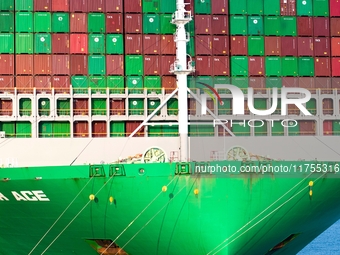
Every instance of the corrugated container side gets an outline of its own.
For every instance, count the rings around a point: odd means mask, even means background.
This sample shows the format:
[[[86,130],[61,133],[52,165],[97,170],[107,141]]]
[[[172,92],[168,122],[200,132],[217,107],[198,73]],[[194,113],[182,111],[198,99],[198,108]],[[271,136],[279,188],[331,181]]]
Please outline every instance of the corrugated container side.
[[[52,74],[55,75],[69,75],[70,73],[70,60],[69,55],[52,55]]]
[[[331,56],[340,56],[340,37],[334,37],[332,38],[331,39]]]
[[[337,77],[339,77],[340,75],[340,57],[334,57],[333,56],[331,65],[332,67],[332,76]]]
[[[33,55],[29,55],[23,54],[24,55],[19,54],[15,56],[16,58],[16,74],[18,75],[22,75],[33,74]]]
[[[78,99],[73,99],[73,114],[76,115],[88,115],[89,105],[89,100],[84,98],[76,98]]]
[[[53,13],[52,16],[52,32],[57,33],[68,33],[70,29],[70,20],[69,13]]]
[[[333,121],[329,120],[327,120],[323,122],[323,135],[333,135]]]
[[[315,76],[320,77],[324,76],[325,77],[331,76],[331,67],[330,58],[328,57],[317,57],[314,59],[315,63]]]
[[[253,88],[255,94],[258,93],[266,93],[266,88],[265,90],[266,85],[266,81],[264,77],[249,77],[249,87]],[[267,108],[262,108],[265,109]]]
[[[316,126],[314,121],[299,121],[300,129],[300,135],[314,136],[316,133]]]
[[[71,71],[71,75],[86,75],[88,72],[88,59],[86,55],[70,55],[70,61]]]
[[[132,134],[133,131],[139,127],[139,125],[143,122],[139,121],[127,121],[125,124],[126,131],[126,135],[127,137]],[[144,126],[133,136],[136,137],[143,137],[144,135]]]
[[[107,135],[107,128],[106,121],[93,121],[92,124],[92,137],[106,137]]]
[[[143,35],[143,53],[147,55],[149,55],[160,54],[161,50],[161,36],[159,35]]]
[[[175,62],[176,56],[174,55],[169,55],[167,56],[161,56],[161,71],[160,75],[173,75],[169,72],[170,70],[170,66]]]
[[[249,72],[249,76],[264,76],[264,57],[249,57],[248,60]]]
[[[229,13],[228,8],[228,0],[222,0],[216,1],[212,0],[211,3],[211,13],[214,14],[227,14]]]
[[[313,56],[314,54],[313,41],[313,37],[298,37],[298,56]]]
[[[116,0],[114,1],[110,0],[106,0],[106,5],[105,3],[106,8],[106,12],[110,13],[113,12],[122,12],[123,10],[122,6],[123,4],[123,0]]]
[[[135,14],[125,14],[124,17],[124,23],[125,33],[142,33],[142,14],[137,13]]]
[[[173,39],[173,35],[161,35],[161,54],[164,55],[172,55],[176,54],[176,45]]]
[[[195,67],[196,69],[195,74],[198,75],[212,75],[213,71],[213,67],[212,58],[211,56],[196,56],[195,61]]]
[[[11,76],[8,75],[4,76],[0,76],[0,92],[5,93],[5,92],[12,93],[14,92],[15,80],[14,76]]]
[[[208,35],[197,35],[195,38],[195,47],[196,55],[212,55],[212,36]]]
[[[42,34],[35,33],[34,36],[35,36],[34,43],[34,53],[44,53],[51,54],[51,35],[50,33]]]
[[[340,18],[330,18],[330,30],[331,36],[340,36]]]
[[[124,45],[123,35],[121,34],[107,34],[106,37],[106,54],[123,54],[124,50],[123,44]]]
[[[85,13],[88,12],[88,1],[94,1],[92,0],[70,0],[70,12],[81,12]]]
[[[33,0],[15,0],[15,10],[18,11],[33,11]]]
[[[14,73],[14,56],[12,55],[0,55],[0,74],[3,75],[13,75]]]
[[[281,54],[281,37],[270,37],[266,36],[265,39],[265,55],[268,56],[280,56]]]
[[[12,33],[3,33],[1,34],[0,35],[0,53],[13,53],[14,51],[14,34]]]
[[[212,61],[213,68],[212,66],[213,71],[213,75],[216,76],[220,75],[223,76],[229,76],[230,74],[229,56],[213,56]]]
[[[47,12],[35,12],[34,15],[34,32],[44,32],[46,33],[51,32],[51,25],[52,27],[51,20],[51,13]]]
[[[33,32],[33,13],[31,12],[16,12],[15,17],[15,31],[18,32]]]
[[[105,6],[106,0],[91,0],[89,1],[88,2],[88,12],[106,12],[106,10]]]
[[[161,80],[162,86],[162,88],[164,88],[166,94],[169,94],[173,92],[177,87],[177,82],[175,77],[173,76],[162,76],[162,82]]]
[[[326,115],[333,115],[334,113],[333,99],[329,98],[325,98],[325,100],[324,98],[322,104],[323,114]]]
[[[70,52],[70,43],[69,34],[52,34],[52,54],[69,54]]]
[[[297,17],[297,24],[298,36],[313,36],[313,28],[314,30],[313,23],[313,18],[311,17]]]
[[[73,133],[74,137],[89,137],[89,133],[88,122],[86,121],[77,121],[73,123]]]
[[[126,34],[125,37],[125,54],[142,54],[142,34]]]
[[[15,85],[17,89],[18,93],[33,93],[33,83],[34,81],[33,76],[16,76],[15,79]]]
[[[313,23],[314,27],[314,36],[330,36],[330,31],[329,18],[327,17],[315,17],[312,19],[314,19]]]
[[[215,55],[229,55],[229,36],[212,36],[212,54]]]
[[[330,56],[330,39],[327,37],[314,37],[314,46],[313,44],[314,50],[314,54],[316,57],[325,56]]]
[[[144,58],[144,75],[159,75],[161,71],[160,57],[156,55],[145,55]]]
[[[131,0],[127,1],[123,1],[124,3],[124,12],[127,13],[142,13],[142,7],[141,0]]]
[[[198,34],[208,34],[208,35],[212,33],[212,26],[211,28],[212,16],[210,15],[195,15],[195,33]]]
[[[13,101],[11,100],[5,100],[1,99],[0,102],[0,115],[3,116],[11,116],[13,113]]]
[[[73,54],[87,54],[88,52],[88,35],[86,34],[71,34],[70,37],[70,53]]]
[[[124,75],[124,56],[122,55],[108,55],[106,56],[107,66],[106,74],[109,75]]]
[[[340,78],[334,77],[332,77],[331,80],[331,85],[332,89],[337,89],[339,92],[340,88]]]
[[[36,89],[38,93],[43,93],[41,92],[50,93],[51,91],[51,76],[40,76],[36,75],[35,77],[34,75],[34,86]]]
[[[213,15],[211,19],[211,30],[213,35],[228,35],[229,33],[229,25],[228,16],[224,15]]]
[[[339,17],[340,15],[340,2],[337,0],[330,0],[330,16],[333,17]]]
[[[14,9],[14,0],[10,0],[6,1],[1,1],[0,4],[0,10],[3,11],[13,11]]]
[[[85,13],[71,13],[70,16],[70,32],[73,33],[87,33],[88,26],[87,21],[87,14]]]
[[[60,93],[62,94],[71,92],[70,91],[70,77],[68,76],[53,76],[52,81],[52,87],[53,89],[54,87],[55,93]]]
[[[106,21],[105,20],[105,14],[101,13],[88,13],[88,33],[105,33],[106,30],[105,25]]]
[[[89,54],[104,54],[105,52],[105,35],[103,34],[90,34],[88,38],[89,39],[88,46],[89,44],[89,48],[88,50]]]
[[[69,0],[53,0],[52,3],[52,11],[55,12],[69,12]]]
[[[281,37],[281,52],[282,56],[297,56],[297,45],[298,47],[297,38],[295,37]]]
[[[125,115],[125,100],[111,99],[110,100],[110,115]]]
[[[284,16],[295,16],[296,14],[296,1],[294,0],[280,0],[280,5],[281,15]]]
[[[123,31],[123,14],[121,13],[107,13],[106,16],[106,33],[122,33]]]
[[[1,12],[0,15],[0,32],[14,32],[14,16],[13,12]]]
[[[232,14],[246,14],[247,12],[247,1],[245,0],[229,0],[229,13]]]
[[[231,55],[248,55],[248,41],[246,36],[232,36],[230,40],[230,47]]]
[[[332,89],[332,82],[330,77],[315,77],[315,89],[320,89],[322,94],[330,94]]]
[[[146,34],[159,34],[160,32],[160,18],[159,14],[149,14],[145,13],[147,14],[143,14],[143,33]]]
[[[229,23],[230,30],[230,34],[233,35],[247,35],[248,30],[247,27],[248,27],[247,16],[238,16],[232,15],[234,16],[230,16],[230,25]]]
[[[52,68],[51,64],[52,58],[51,60],[51,55],[34,55],[34,61],[33,59],[34,65],[34,74],[48,75],[51,74]]]

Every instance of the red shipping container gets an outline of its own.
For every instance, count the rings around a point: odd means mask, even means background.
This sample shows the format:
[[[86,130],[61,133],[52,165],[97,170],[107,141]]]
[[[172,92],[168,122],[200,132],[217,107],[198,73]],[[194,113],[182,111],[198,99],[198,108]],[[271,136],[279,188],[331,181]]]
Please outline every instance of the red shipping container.
[[[70,37],[70,53],[73,54],[87,54],[88,52],[88,35],[86,34],[71,34]]]
[[[321,37],[317,38],[314,38],[314,55],[317,56],[329,56],[330,54],[330,41],[328,37]]]
[[[212,30],[211,25],[212,20],[211,15],[195,15],[195,34],[211,34]]]
[[[0,99],[0,115],[3,116],[12,116],[13,112],[13,101],[10,99]],[[0,78],[1,80],[1,76]],[[1,87],[0,89],[1,91]]]
[[[298,37],[298,56],[312,56],[314,55],[313,42],[313,37]]]
[[[217,0],[219,1],[214,0],[216,1],[211,1],[211,13],[214,14],[228,14],[228,0]]]
[[[14,91],[14,85],[15,81],[14,76],[0,76],[0,91],[1,93],[8,92],[13,93]]]
[[[340,56],[340,37],[334,37],[332,38],[331,39],[331,56]]]
[[[51,76],[34,76],[34,86],[36,89],[37,93],[41,93],[43,92],[47,93],[51,93]]]
[[[71,69],[71,75],[87,75],[88,67],[88,59],[86,55],[70,55]]]
[[[13,75],[14,73],[14,55],[0,55],[0,74],[3,75]]]
[[[34,60],[33,58],[34,66],[34,74],[48,75],[51,74],[51,64],[52,58],[51,60],[51,55],[34,55]]]
[[[333,135],[333,121],[331,120],[327,120],[323,122],[323,135]]]
[[[265,39],[265,55],[268,56],[281,56],[281,37],[270,37],[266,36]]]
[[[17,89],[18,93],[29,93],[29,94],[33,93],[33,85],[34,81],[33,76],[16,76],[15,79],[15,85]]]
[[[124,12],[127,13],[142,13],[142,11],[141,0],[127,0],[123,1],[124,3]]]
[[[144,75],[159,75],[161,71],[160,62],[160,57],[156,55],[145,55],[144,58]]]
[[[198,75],[207,75],[211,76],[213,74],[212,63],[212,57],[210,56],[196,56],[195,63],[196,64],[195,69],[196,69],[195,74]]]
[[[192,15],[194,12],[194,1],[190,0],[184,0],[185,6],[186,6],[185,8],[187,11],[191,11]]]
[[[125,17],[124,22],[125,29],[125,33],[142,33],[142,14],[125,14],[124,17]],[[126,1],[124,2],[128,2],[130,1]]]
[[[248,54],[248,50],[247,43],[248,41],[246,36],[232,36],[230,41],[230,45],[231,55],[242,55],[244,56]]]
[[[52,81],[52,88],[54,88],[55,93],[63,93],[61,94],[67,93],[67,95],[70,91],[70,77],[68,76],[53,76]]]
[[[151,54],[160,54],[161,50],[161,39],[160,35],[143,35],[143,52],[148,55]]]
[[[34,10],[35,12],[44,11],[51,11],[51,4],[52,0],[34,0]]]
[[[52,3],[52,11],[55,12],[69,12],[69,0],[53,0]]]
[[[122,55],[107,55],[106,58],[106,74],[109,75],[119,75],[124,76],[124,56]]]
[[[325,98],[322,103],[323,113],[325,115],[333,115],[334,113],[333,99],[329,98]]]
[[[329,19],[328,17],[314,17],[314,35],[315,37],[320,36],[330,36],[330,32]]]
[[[322,77],[322,76],[327,77],[331,76],[331,71],[330,58],[328,57],[316,57],[315,60],[315,76]]]
[[[123,17],[122,13],[107,13],[106,16],[106,33],[122,33],[123,31]]]
[[[88,115],[89,104],[89,100],[84,98],[76,98],[78,99],[73,99],[73,107],[74,115]]]
[[[212,55],[212,37],[209,35],[198,35],[196,36],[195,37],[195,51],[196,55]]]
[[[249,77],[249,87],[253,88],[255,94],[260,93],[266,93],[266,85],[265,78],[263,77]]]
[[[127,121],[125,125],[126,131],[126,135],[127,137],[133,133],[142,123],[141,121]],[[144,127],[143,125],[133,137],[144,137]]]
[[[338,91],[338,95],[340,91],[340,78],[333,78],[335,77],[331,78],[331,88],[333,89],[337,89]]]
[[[338,18],[340,15],[340,1],[338,0],[330,0],[330,16],[333,17],[337,16]]]
[[[88,122],[86,121],[75,121],[73,125],[73,133],[74,137],[89,137],[89,131]],[[81,114],[84,115],[88,115],[88,113],[86,114]]]
[[[298,79],[299,87],[302,88],[308,89],[311,93],[315,93],[314,77],[299,77]]]
[[[172,35],[161,35],[161,54],[164,55],[172,55],[176,54],[176,45],[174,41],[174,36]]]
[[[87,33],[87,14],[85,13],[72,13],[70,16],[70,32],[73,33]]]
[[[297,41],[296,37],[281,37],[281,55],[284,56],[297,56]]]
[[[176,57],[175,55],[168,55],[166,56],[161,56],[161,71],[160,75],[174,75],[169,72],[170,70],[170,66],[175,63]]]
[[[213,75],[218,76],[229,76],[230,74],[230,68],[229,57],[227,56],[213,56],[212,62],[213,68],[212,66],[213,74]]]
[[[299,87],[298,80],[298,78],[296,77],[282,77],[282,86],[287,87]]]
[[[110,99],[110,115],[125,115],[125,100],[114,99]]]
[[[125,54],[142,54],[142,35],[140,34],[126,34],[125,37]]]
[[[315,77],[315,89],[320,89],[322,94],[330,94],[332,89],[332,85],[331,78],[327,77]]]
[[[300,135],[313,136],[316,134],[315,123],[314,121],[299,121],[300,131]]]
[[[92,124],[92,137],[106,137],[107,135],[107,128],[106,121],[93,121]]]
[[[212,34],[215,35],[225,35],[229,34],[229,29],[228,16],[224,15],[223,16],[219,15],[215,15],[211,17]]]
[[[330,18],[330,24],[331,36],[340,36],[340,18]]]
[[[335,77],[339,77],[340,75],[340,57],[333,57],[332,60],[332,76]]]
[[[20,54],[16,55],[16,74],[18,75],[33,74],[33,55],[18,55]]]
[[[111,12],[121,12],[123,11],[122,4],[122,0],[106,0],[106,12],[110,13]]]
[[[311,17],[297,17],[297,24],[298,36],[313,36],[313,18]]]
[[[55,33],[57,34],[52,34],[52,53],[55,54],[69,54],[70,48],[70,43],[69,34],[61,34]]]
[[[295,16],[296,14],[296,4],[295,0],[280,0],[280,7],[281,15],[284,16]]]
[[[164,88],[166,94],[169,94],[174,91],[177,87],[177,82],[176,77],[172,76],[162,76],[162,88]]]
[[[264,57],[250,57],[248,58],[249,76],[264,76]]]
[[[229,36],[225,36],[221,35],[223,36],[212,36],[212,54],[215,55],[229,55]]]
[[[69,61],[70,63],[69,55],[53,55],[52,58],[52,74],[55,75],[69,75],[70,73],[70,67],[69,69],[70,64]]]
[[[195,116],[196,114],[196,100],[192,98],[188,98],[187,102],[188,108],[188,115],[190,115]],[[208,108],[211,110],[211,101],[213,104],[213,101],[212,100],[208,100],[206,101],[207,107]],[[212,104],[212,109],[213,111],[214,107]]]
[[[85,13],[88,12],[88,1],[94,1],[92,0],[70,0],[70,12],[81,12]]]
[[[88,2],[88,6],[87,8],[88,12],[106,12],[105,5],[106,0],[89,0]]]

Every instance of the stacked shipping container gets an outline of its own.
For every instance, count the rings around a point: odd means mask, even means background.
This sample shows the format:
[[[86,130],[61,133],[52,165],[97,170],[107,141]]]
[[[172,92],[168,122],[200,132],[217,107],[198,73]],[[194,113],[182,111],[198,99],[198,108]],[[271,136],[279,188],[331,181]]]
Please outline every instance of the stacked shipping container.
[[[33,115],[32,106],[38,105],[38,117],[49,117],[56,111],[56,116],[96,115],[97,119],[93,122],[77,120],[73,123],[46,121],[39,125],[39,137],[68,137],[72,135],[79,137],[124,136],[138,126],[144,114],[149,113],[159,105],[162,88],[169,94],[176,86],[176,78],[169,73],[170,65],[174,62],[176,51],[174,40],[175,26],[169,22],[176,7],[176,0],[95,0],[7,0],[0,2],[0,92],[14,93],[15,87],[18,93],[28,95],[18,104],[20,116]],[[242,88],[252,87],[260,93],[271,87],[298,86],[313,90],[321,88],[325,94],[333,88],[340,88],[340,4],[335,0],[284,0],[218,0],[191,0],[186,7],[193,12],[193,21],[187,25],[191,39],[186,48],[195,61],[196,72],[188,77],[188,87],[202,89],[201,83],[214,84],[231,83]],[[315,123],[301,121],[297,130],[291,131],[290,135],[298,134],[315,135]],[[165,127],[153,126],[148,129],[149,135],[178,135],[175,126]],[[13,115],[13,100],[1,100],[0,115]],[[191,135],[214,135],[214,129],[203,126],[190,129]],[[177,115],[178,104],[176,98],[167,104],[166,115]],[[333,110],[335,102],[330,98],[323,100],[323,113],[330,114]],[[325,134],[340,133],[335,120],[331,126],[326,120],[324,126]],[[222,115],[230,112],[231,100],[225,98],[225,104],[216,108]],[[268,99],[256,99],[255,104],[258,109],[266,108],[269,103]],[[46,94],[42,101],[32,102],[33,92]],[[193,100],[189,100],[189,114],[195,115],[197,106]],[[237,127],[232,130],[239,135],[249,135],[251,131]],[[275,125],[271,131],[272,135],[283,135],[283,128]],[[269,130],[265,127],[255,129],[255,135],[268,135]],[[308,109],[316,111],[316,101],[307,104]],[[31,123],[23,122],[24,130],[32,130]],[[61,96],[51,103],[51,92]],[[130,116],[131,122],[124,122],[121,116]],[[107,115],[117,120],[106,123]],[[291,108],[289,114],[298,114],[297,109]],[[215,108],[212,101],[207,103],[210,110]],[[147,99],[144,89],[154,97]],[[10,128],[3,128],[8,133],[13,133]],[[144,135],[144,130],[137,134]]]

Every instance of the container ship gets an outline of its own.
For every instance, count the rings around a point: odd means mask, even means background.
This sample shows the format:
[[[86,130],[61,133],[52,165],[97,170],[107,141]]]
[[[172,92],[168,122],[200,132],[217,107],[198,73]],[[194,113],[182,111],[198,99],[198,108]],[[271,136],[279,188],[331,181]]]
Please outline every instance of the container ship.
[[[177,254],[295,254],[340,218],[339,102],[340,74],[340,2],[335,0],[60,0],[1,0],[0,6],[0,254],[30,255],[41,254]],[[244,107],[237,107],[231,90],[222,88],[230,85],[245,95]],[[307,94],[311,97],[301,105],[283,104],[285,90],[290,91],[290,99],[302,100]],[[265,111],[277,102],[277,108],[265,116],[254,114],[254,109]],[[307,93],[296,93],[296,88],[303,89]],[[243,114],[232,114],[244,108]]]

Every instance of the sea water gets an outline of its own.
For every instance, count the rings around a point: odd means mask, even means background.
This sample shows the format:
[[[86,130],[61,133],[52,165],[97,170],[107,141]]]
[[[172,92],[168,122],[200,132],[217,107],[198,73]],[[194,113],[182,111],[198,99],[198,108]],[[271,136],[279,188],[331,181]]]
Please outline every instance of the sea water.
[[[297,254],[300,255],[339,255],[340,253],[340,221],[338,221],[328,229],[315,239],[307,246],[301,251]]]

